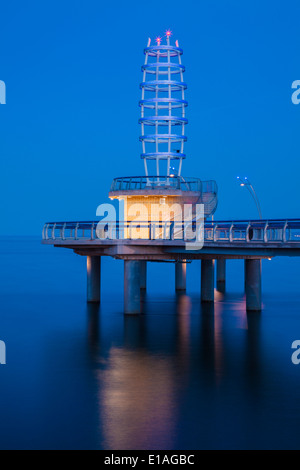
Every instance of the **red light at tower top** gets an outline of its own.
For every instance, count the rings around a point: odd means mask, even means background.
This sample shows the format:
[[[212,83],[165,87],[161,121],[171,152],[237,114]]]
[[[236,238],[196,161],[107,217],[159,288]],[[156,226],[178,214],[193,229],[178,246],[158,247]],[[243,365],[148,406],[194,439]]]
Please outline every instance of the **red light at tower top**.
[[[164,38],[168,38],[167,39],[168,42],[171,36],[172,36],[172,32],[171,30],[167,30],[165,33]],[[161,46],[162,45],[163,37],[158,36],[155,40],[158,46]]]

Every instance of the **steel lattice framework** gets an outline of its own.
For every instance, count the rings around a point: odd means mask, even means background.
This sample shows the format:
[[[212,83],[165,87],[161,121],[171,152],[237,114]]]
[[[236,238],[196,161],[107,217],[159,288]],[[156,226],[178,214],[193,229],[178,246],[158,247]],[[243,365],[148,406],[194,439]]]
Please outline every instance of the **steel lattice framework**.
[[[184,150],[184,144],[187,139],[185,135],[185,126],[188,122],[185,116],[185,109],[188,104],[185,98],[185,91],[187,87],[183,80],[183,74],[186,68],[182,64],[181,58],[183,51],[176,40],[175,46],[170,45],[171,31],[166,32],[166,45],[161,44],[162,38],[156,38],[156,45],[151,46],[150,38],[145,52],[145,62],[142,67],[143,75],[143,81],[140,86],[142,91],[142,99],[139,104],[141,108],[141,117],[140,122],[142,129],[141,141],[143,149],[141,156],[144,160],[146,176],[150,175],[148,166],[150,161],[156,161],[156,175],[158,179],[177,175],[181,177],[182,162],[185,157]],[[177,168],[173,167],[174,163]]]

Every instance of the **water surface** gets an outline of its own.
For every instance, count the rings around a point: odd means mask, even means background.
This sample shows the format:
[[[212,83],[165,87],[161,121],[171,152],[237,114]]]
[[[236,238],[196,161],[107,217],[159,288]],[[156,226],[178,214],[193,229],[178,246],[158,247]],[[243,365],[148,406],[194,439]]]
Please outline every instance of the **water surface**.
[[[246,314],[243,287],[243,264],[237,260],[228,263],[227,295],[217,293],[215,306],[202,306],[199,300],[200,264],[195,262],[188,266],[188,296],[178,297],[174,294],[174,265],[151,263],[148,274],[148,291],[143,304],[143,315],[136,317],[123,317],[123,262],[104,258],[102,265],[102,303],[100,308],[94,305],[87,306],[85,299],[86,283],[85,259],[69,251],[40,245],[39,238],[0,238],[1,288],[0,338],[7,344],[7,366],[0,366],[0,448],[43,449],[207,449],[300,448],[299,428],[300,412],[299,388],[300,367],[291,363],[291,343],[300,337],[300,260],[291,258],[263,262],[264,306],[262,314]]]

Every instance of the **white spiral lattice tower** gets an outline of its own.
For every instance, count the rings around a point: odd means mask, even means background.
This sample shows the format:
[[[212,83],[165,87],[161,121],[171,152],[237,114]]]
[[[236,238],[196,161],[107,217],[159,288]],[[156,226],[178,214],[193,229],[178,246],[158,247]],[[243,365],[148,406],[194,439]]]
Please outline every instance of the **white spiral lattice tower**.
[[[140,139],[143,149],[142,157],[144,161],[146,176],[150,175],[151,162],[154,162],[155,170],[151,176],[156,175],[158,183],[166,184],[166,178],[173,176],[181,176],[182,162],[185,158],[184,145],[187,139],[185,135],[185,127],[187,122],[185,110],[188,104],[184,97],[187,86],[183,79],[185,69],[181,59],[183,51],[179,46],[177,40],[175,45],[170,45],[171,31],[166,31],[166,44],[162,44],[162,38],[156,38],[156,45],[151,46],[151,39],[145,51],[145,62],[142,67],[143,75],[143,81],[140,86],[142,91],[142,98],[140,102],[141,112],[141,117],[140,121],[142,132]]]

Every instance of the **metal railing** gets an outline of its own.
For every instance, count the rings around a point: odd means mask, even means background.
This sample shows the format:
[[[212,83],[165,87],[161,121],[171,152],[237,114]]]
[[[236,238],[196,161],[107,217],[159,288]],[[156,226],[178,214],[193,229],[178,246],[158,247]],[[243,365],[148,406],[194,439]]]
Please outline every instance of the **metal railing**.
[[[84,222],[52,222],[46,223],[43,229],[43,241],[91,241],[107,239],[110,240],[119,240],[126,239],[131,240],[142,239],[151,241],[160,239],[169,240],[190,240],[191,230],[198,235],[200,230],[205,243],[215,243],[219,244],[236,243],[258,244],[287,243],[300,243],[300,219],[280,219],[276,220],[262,220],[246,221],[248,220],[206,222],[201,225],[194,222],[189,224],[184,224],[180,222],[171,221],[165,222],[115,222],[111,223],[98,221]]]
[[[203,182],[197,178],[184,178],[180,176],[147,176],[149,177],[142,176],[140,177],[122,177],[114,179],[111,188],[111,192],[118,191],[125,191],[155,189],[174,189],[184,191],[195,191],[200,192],[209,190],[207,189],[216,190],[215,181]]]

